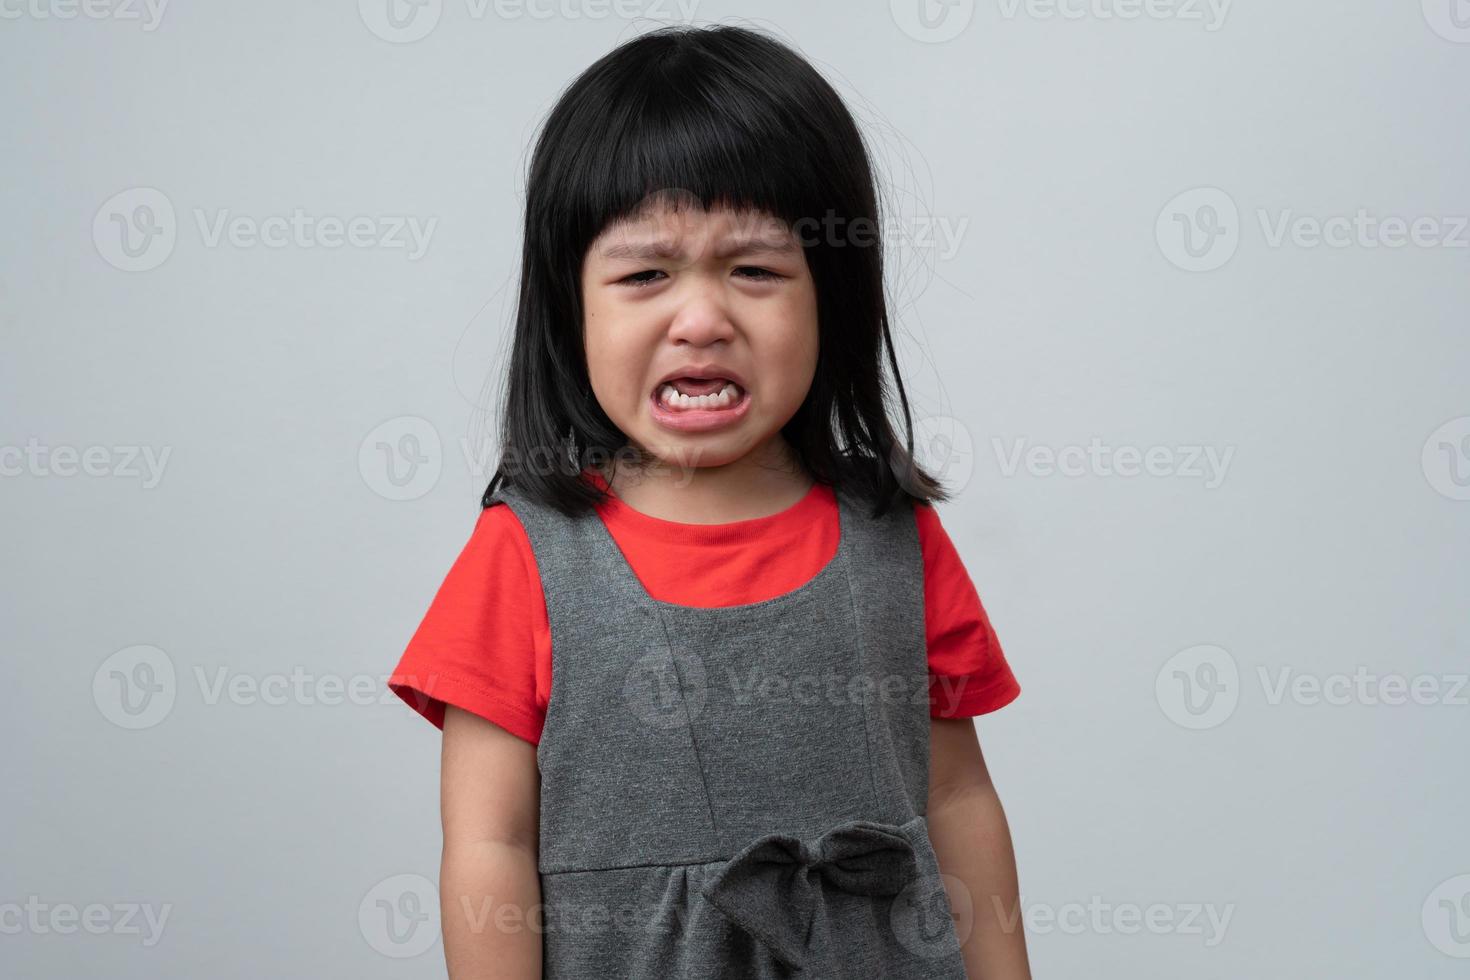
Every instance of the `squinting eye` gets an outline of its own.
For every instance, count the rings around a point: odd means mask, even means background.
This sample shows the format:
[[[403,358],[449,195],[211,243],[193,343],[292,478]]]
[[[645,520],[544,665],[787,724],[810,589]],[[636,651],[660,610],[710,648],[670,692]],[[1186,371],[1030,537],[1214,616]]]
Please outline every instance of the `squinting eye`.
[[[618,283],[636,287],[640,287],[649,285],[657,280],[649,279],[639,279],[640,276],[654,276],[664,274],[659,270],[646,270],[641,272],[635,273],[621,279]]]
[[[666,275],[660,270],[645,270],[627,276],[619,280],[617,284],[630,286],[636,288],[647,286],[659,281],[655,278],[641,278],[645,277],[656,277]],[[784,277],[779,274],[760,267],[737,267],[737,273],[741,273],[740,277],[756,282],[780,280]]]
[[[742,277],[756,281],[771,280],[777,280],[783,278],[782,276],[769,270],[757,267],[741,267],[736,271],[749,272],[756,274]]]

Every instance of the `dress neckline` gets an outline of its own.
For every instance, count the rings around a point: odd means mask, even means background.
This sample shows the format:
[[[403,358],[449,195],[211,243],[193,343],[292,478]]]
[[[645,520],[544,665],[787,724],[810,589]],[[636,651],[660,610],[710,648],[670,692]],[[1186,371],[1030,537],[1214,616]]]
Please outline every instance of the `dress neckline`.
[[[712,524],[677,522],[653,516],[637,510],[620,498],[596,469],[590,467],[584,472],[590,482],[607,493],[607,497],[597,505],[598,512],[605,522],[627,528],[645,537],[695,546],[728,544],[763,536],[797,530],[820,518],[826,508],[833,504],[835,495],[831,487],[815,481],[801,498],[784,509],[768,515],[738,521]]]
[[[854,512],[841,490],[815,482],[806,495],[790,507],[771,515],[742,521],[711,525],[690,524],[668,521],[638,512],[609,492],[608,501],[596,507],[596,513],[589,515],[606,550],[615,576],[623,579],[641,603],[652,610],[708,616],[771,609],[802,600],[808,594],[823,586],[826,580],[842,571],[851,539],[850,524]],[[782,594],[756,602],[714,607],[693,606],[665,601],[652,596],[637,575],[609,529],[604,513],[613,514],[614,520],[635,524],[655,536],[674,537],[685,544],[693,538],[710,542],[729,542],[771,531],[775,525],[797,526],[821,513],[825,495],[835,499],[839,522],[839,546],[826,564],[806,582]],[[585,471],[600,488],[607,489],[607,483],[594,469]]]

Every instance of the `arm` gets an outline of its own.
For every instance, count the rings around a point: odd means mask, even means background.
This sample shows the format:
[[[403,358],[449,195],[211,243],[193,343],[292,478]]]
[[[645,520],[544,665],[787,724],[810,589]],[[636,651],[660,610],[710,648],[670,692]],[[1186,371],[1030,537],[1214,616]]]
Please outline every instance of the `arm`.
[[[974,911],[974,927],[968,936],[961,936],[965,968],[971,980],[1031,980],[1024,933],[1021,923],[1015,858],[1006,817],[981,753],[973,718],[931,719],[931,774],[927,816],[930,835],[955,910],[964,907],[964,899],[954,896],[959,889],[966,890]]]
[[[440,881],[441,916],[446,960],[450,980],[538,980],[542,977],[542,917],[538,856],[539,782],[535,746],[478,716],[450,705],[444,717],[441,770],[441,811],[443,846]]]

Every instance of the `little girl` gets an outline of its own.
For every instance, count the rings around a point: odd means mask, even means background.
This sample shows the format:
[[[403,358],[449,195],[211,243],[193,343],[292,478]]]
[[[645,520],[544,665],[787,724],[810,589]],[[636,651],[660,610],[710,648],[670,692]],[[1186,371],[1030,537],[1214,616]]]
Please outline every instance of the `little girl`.
[[[659,978],[1028,978],[1008,826],[978,748],[972,717],[1003,707],[1020,693],[970,579],[930,503],[948,496],[913,460],[910,413],[888,330],[874,181],[859,130],[838,95],[800,55],[761,33],[725,26],[664,28],[633,39],[588,68],[563,94],[547,118],[530,166],[519,304],[501,425],[501,454],[475,527],[390,680],[391,689],[443,731],[441,915],[450,976],[635,980]]]

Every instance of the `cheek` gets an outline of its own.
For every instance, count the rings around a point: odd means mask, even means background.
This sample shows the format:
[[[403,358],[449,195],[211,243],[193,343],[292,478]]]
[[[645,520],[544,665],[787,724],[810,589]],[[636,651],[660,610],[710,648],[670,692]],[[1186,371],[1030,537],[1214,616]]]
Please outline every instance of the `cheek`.
[[[587,358],[589,375],[595,383],[602,377],[608,375],[615,366],[608,363],[616,357],[614,342],[616,335],[612,320],[605,307],[600,306],[595,298],[590,298],[584,293],[583,347]]]
[[[804,296],[782,320],[783,326],[773,350],[774,359],[778,373],[789,386],[800,389],[792,393],[800,400],[809,386],[815,371],[819,348],[816,306],[814,297]]]
[[[594,391],[605,408],[613,407],[636,396],[639,383],[645,371],[640,360],[641,354],[632,331],[618,328],[616,318],[605,308],[599,308],[594,301],[584,307],[585,313],[583,341],[587,359],[587,370]]]
[[[818,349],[816,324],[804,315],[793,315],[769,319],[767,323],[771,329],[761,337],[751,336],[756,388],[763,394],[758,401],[762,411],[784,417],[798,409],[807,396],[815,373]]]

